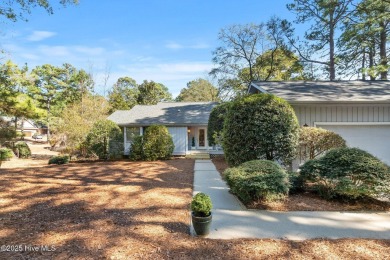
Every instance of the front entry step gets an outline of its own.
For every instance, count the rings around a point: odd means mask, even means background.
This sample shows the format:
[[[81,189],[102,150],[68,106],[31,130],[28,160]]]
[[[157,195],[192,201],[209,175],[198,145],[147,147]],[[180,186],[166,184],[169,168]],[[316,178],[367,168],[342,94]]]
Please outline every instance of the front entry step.
[[[192,154],[188,154],[187,153],[186,158],[191,159],[205,159],[209,160],[210,158],[210,157],[209,153],[196,153]]]

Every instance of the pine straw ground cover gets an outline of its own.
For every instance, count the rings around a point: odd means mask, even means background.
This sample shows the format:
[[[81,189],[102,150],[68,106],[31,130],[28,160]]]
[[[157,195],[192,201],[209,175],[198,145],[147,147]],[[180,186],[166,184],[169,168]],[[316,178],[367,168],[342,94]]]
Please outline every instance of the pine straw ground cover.
[[[301,259],[315,258],[320,259],[384,259],[390,257],[390,240],[364,240],[352,239],[330,240],[318,239],[299,242],[269,239],[265,240],[242,239],[232,240],[213,240],[190,237],[189,232],[189,215],[188,208],[192,195],[193,170],[194,160],[177,159],[168,161],[148,162],[108,162],[71,164],[59,166],[55,165],[39,167],[0,169],[0,245],[22,246],[20,252],[0,252],[0,259],[212,259],[260,259],[264,258]],[[47,246],[48,251],[34,247]]]

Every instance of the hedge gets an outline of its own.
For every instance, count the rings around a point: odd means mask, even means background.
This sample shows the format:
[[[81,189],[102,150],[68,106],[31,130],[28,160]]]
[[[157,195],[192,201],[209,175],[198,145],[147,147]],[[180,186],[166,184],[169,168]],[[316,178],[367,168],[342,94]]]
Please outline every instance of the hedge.
[[[244,162],[257,159],[277,160],[288,163],[296,156],[296,149],[298,145],[299,131],[299,127],[297,118],[293,109],[286,101],[271,94],[257,94],[241,98],[231,103],[225,120],[223,134],[223,146],[226,160],[230,166],[236,166]]]

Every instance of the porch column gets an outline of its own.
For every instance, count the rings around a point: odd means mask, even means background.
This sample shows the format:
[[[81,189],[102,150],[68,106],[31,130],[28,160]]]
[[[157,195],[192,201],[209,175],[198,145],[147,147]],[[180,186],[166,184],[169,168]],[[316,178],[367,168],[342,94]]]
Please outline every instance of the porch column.
[[[126,129],[127,129],[125,126],[123,132],[124,130],[124,155],[126,153],[126,149],[127,139],[127,135],[126,131],[127,133]]]

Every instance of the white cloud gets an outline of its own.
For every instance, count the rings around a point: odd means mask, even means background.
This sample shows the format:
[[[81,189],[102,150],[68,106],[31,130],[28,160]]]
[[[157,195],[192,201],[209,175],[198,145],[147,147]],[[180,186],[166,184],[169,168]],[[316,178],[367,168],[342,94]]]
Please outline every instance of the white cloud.
[[[47,31],[33,31],[33,33],[27,37],[27,40],[30,41],[41,41],[54,36],[58,33]]]
[[[184,48],[184,46],[180,44],[172,42],[165,45],[166,48],[175,50]]]
[[[165,45],[166,48],[174,50],[185,49],[205,49],[210,48],[210,45],[203,43],[198,43],[191,45],[185,45],[174,42],[170,42]]]

